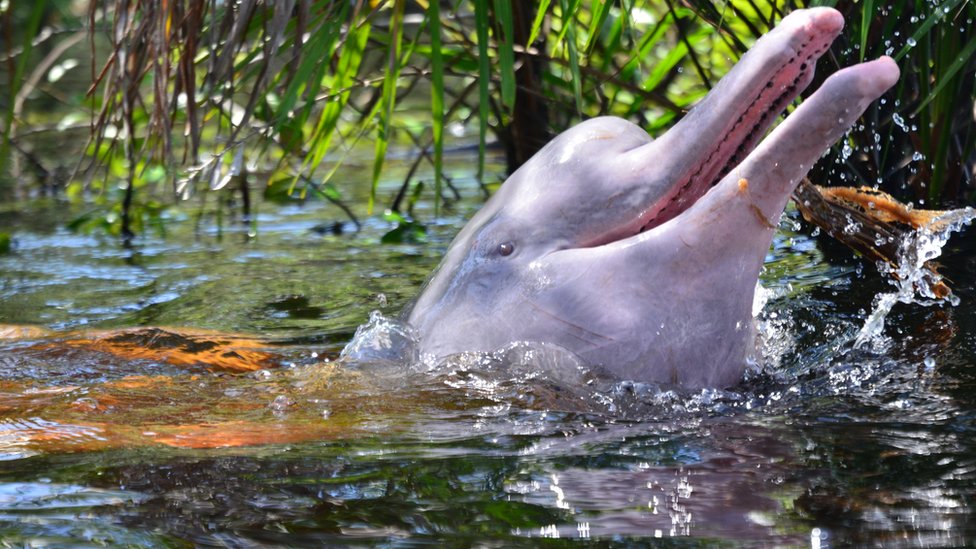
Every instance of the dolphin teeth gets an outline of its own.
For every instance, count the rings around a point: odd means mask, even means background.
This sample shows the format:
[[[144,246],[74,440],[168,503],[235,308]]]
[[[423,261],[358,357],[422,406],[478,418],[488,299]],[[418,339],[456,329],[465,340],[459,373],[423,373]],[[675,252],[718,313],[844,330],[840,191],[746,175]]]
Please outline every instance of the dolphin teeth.
[[[719,182],[755,148],[764,136],[773,118],[778,117],[798,93],[801,82],[808,82],[817,58],[827,50],[829,43],[819,43],[812,37],[797,47],[795,53],[777,69],[768,73],[772,76],[759,91],[749,108],[742,112],[724,138],[717,144],[691,175],[675,184],[676,191],[659,204],[652,205],[649,209],[654,212],[638,229],[637,234],[650,230],[679,215]],[[702,174],[721,159],[722,152],[740,127],[751,120],[755,122],[748,131],[740,133],[741,139],[731,154],[705,185],[700,183]],[[775,77],[791,66],[799,71],[773,100],[763,100],[775,86]]]

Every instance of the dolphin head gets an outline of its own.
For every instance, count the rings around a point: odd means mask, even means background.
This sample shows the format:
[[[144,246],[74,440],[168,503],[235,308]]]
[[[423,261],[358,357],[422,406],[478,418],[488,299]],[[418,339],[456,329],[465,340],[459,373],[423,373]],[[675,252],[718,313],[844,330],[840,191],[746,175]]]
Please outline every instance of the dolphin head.
[[[828,7],[794,11],[758,42],[693,110],[663,136],[654,141],[641,128],[616,117],[591,118],[559,135],[516,171],[458,234],[408,314],[409,323],[418,330],[422,352],[438,358],[465,351],[493,351],[518,340],[559,345],[623,378],[687,387],[726,386],[738,381],[753,352],[752,305],[756,282],[777,221],[793,189],[821,154],[845,132],[866,107],[896,81],[899,70],[888,57],[839,71],[759,144],[776,118],[811,81],[816,61],[844,26],[840,13]]]

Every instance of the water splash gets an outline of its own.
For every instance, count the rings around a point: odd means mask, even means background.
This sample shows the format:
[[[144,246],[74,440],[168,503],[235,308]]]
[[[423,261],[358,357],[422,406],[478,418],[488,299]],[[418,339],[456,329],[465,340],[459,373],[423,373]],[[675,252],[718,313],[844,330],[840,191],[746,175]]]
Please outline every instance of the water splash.
[[[391,362],[411,364],[417,364],[421,362],[417,336],[414,329],[406,323],[385,316],[379,311],[373,310],[368,322],[358,327],[353,338],[340,353],[340,360],[372,362]]]
[[[969,225],[976,217],[976,210],[968,207],[947,212],[924,227],[912,232],[902,243],[899,249],[897,266],[879,262],[878,268],[895,287],[896,291],[877,295],[874,300],[873,309],[855,339],[854,348],[860,349],[868,345],[872,347],[884,347],[887,341],[883,335],[886,317],[896,303],[913,303],[926,306],[947,304],[958,305],[958,297],[950,293],[944,296],[936,295],[933,289],[941,280],[941,276],[931,270],[923,268],[924,263],[940,256],[944,245],[952,234]]]

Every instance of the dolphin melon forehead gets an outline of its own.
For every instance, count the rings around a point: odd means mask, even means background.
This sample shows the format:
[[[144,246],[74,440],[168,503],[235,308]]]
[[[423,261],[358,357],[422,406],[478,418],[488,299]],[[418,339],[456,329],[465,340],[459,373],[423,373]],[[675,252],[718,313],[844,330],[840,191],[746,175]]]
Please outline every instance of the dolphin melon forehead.
[[[565,132],[550,143],[560,151],[556,163],[563,164],[573,161],[591,161],[602,162],[610,159],[587,157],[586,153],[593,149],[598,149],[594,152],[622,153],[647,143],[650,139],[647,133],[638,126],[624,119],[606,116],[587,120]]]
[[[498,192],[506,194],[504,212],[517,218],[529,220],[536,224],[549,222],[558,223],[569,221],[586,224],[598,221],[601,216],[599,207],[594,207],[593,197],[614,196],[620,199],[629,194],[624,187],[633,187],[635,177],[642,177],[626,159],[628,153],[650,142],[651,138],[642,128],[628,121],[614,117],[596,117],[582,122],[557,136],[514,173]],[[586,232],[586,225],[577,225],[576,229]],[[643,200],[638,196],[632,196],[632,200]]]

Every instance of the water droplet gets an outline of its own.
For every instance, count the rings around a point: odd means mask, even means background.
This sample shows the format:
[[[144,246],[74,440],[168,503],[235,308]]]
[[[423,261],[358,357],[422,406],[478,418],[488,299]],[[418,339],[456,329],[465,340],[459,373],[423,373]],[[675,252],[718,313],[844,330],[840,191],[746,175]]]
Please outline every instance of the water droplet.
[[[845,141],[842,148],[841,153],[841,159],[846,160],[854,153],[853,149],[850,145],[850,143]]]
[[[900,128],[907,133],[908,132],[908,128],[906,124],[904,119],[897,113],[893,113],[892,118],[893,122]]]
[[[939,256],[950,235],[968,225],[976,218],[976,209],[964,208],[948,212],[939,222],[937,231],[921,229],[911,234],[900,243],[897,264],[878,269],[885,273],[889,273],[888,281],[895,286],[896,292],[879,294],[875,299],[873,309],[857,337],[854,346],[858,348],[870,343],[876,345],[881,340],[886,317],[895,303],[914,303],[924,305],[947,303],[954,305],[958,304],[959,298],[951,294],[941,297],[935,294],[934,289],[941,279],[931,271],[923,267],[924,263]]]
[[[279,415],[285,412],[290,406],[294,405],[294,401],[290,398],[285,395],[278,395],[272,402],[269,407],[275,415]]]

